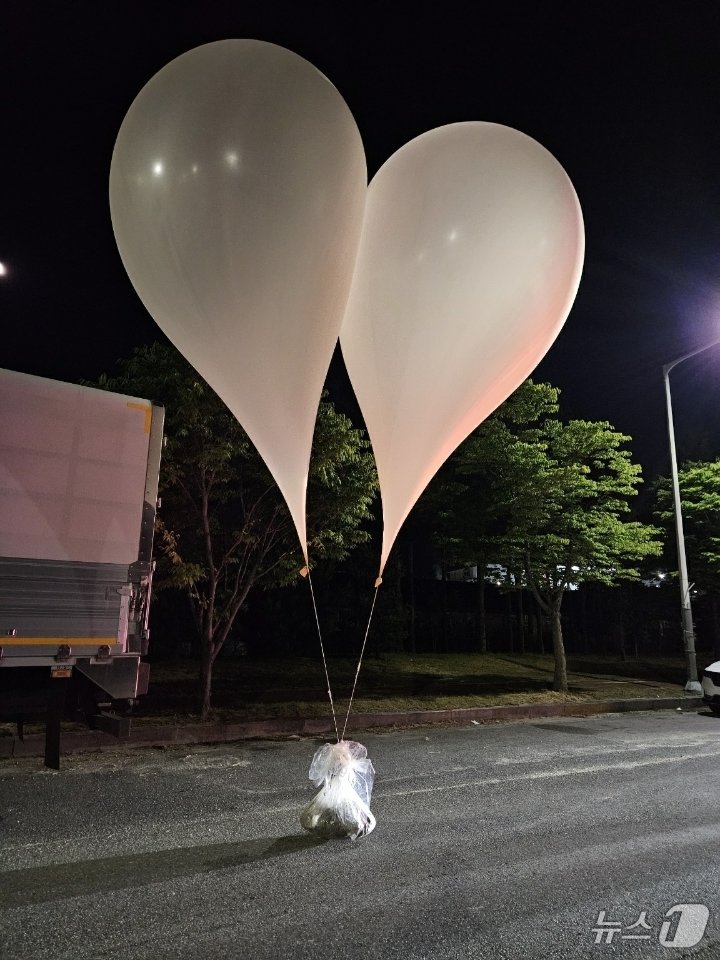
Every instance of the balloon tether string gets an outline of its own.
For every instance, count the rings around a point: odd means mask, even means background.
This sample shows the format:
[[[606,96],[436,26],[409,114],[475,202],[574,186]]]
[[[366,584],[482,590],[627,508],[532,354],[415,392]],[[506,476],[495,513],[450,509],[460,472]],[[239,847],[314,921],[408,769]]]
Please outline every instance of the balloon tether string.
[[[342,740],[344,740],[356,688],[358,678],[369,633],[378,593],[381,580],[378,578],[375,585],[375,590],[368,620],[363,642],[361,649],[353,684],[342,733]]]
[[[332,695],[327,664],[321,632],[320,624],[313,587],[311,575],[308,568],[307,575],[312,601],[317,628],[324,670],[327,684],[327,688],[332,714],[336,737],[339,743],[337,719]]]

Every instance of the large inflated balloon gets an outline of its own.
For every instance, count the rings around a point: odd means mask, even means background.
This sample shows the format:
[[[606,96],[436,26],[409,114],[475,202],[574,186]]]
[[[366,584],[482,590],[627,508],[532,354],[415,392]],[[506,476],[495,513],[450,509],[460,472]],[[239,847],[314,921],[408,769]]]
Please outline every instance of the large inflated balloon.
[[[516,130],[492,123],[467,122],[434,129],[405,145],[385,163],[370,184],[362,238],[347,311],[340,338],[343,355],[370,435],[378,469],[383,505],[384,531],[380,572],[404,519],[438,468],[463,439],[530,374],[561,330],[579,285],[584,249],[582,214],[573,186],[557,160],[537,142]]]
[[[110,172],[110,202],[113,226],[122,258],[133,285],[156,322],[235,414],[264,458],[288,503],[306,558],[305,497],[312,436],[321,392],[345,308],[360,234],[367,184],[363,145],[351,113],[333,85],[306,60],[276,45],[254,40],[226,40],[195,48],[172,61],[150,80],[131,105],[118,134]]]

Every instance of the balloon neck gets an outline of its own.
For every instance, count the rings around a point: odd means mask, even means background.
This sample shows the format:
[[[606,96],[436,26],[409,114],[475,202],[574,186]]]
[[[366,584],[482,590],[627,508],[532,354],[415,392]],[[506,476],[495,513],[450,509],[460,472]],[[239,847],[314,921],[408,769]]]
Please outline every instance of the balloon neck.
[[[306,565],[299,570],[299,575],[304,578],[308,577],[309,571],[309,567],[310,566]]]
[[[379,575],[376,579],[374,583],[375,590],[376,588],[377,590],[382,583],[382,576]]]

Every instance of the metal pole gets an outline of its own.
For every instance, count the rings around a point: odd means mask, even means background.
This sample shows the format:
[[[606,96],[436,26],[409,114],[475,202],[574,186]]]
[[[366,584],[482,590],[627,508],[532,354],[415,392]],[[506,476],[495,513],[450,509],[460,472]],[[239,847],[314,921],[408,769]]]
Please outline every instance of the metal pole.
[[[702,695],[702,688],[698,679],[694,630],[690,597],[690,586],[688,577],[677,461],[669,377],[670,372],[677,364],[713,346],[720,340],[693,351],[664,366],[663,373],[666,394],[668,426],[674,506],[681,599],[681,619],[687,670],[686,692]]]

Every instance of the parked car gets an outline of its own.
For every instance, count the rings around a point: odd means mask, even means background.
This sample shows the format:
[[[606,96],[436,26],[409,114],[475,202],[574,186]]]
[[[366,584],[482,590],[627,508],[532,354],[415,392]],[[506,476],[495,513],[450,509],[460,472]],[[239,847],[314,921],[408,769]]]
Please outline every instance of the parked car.
[[[720,714],[720,660],[709,665],[703,672],[702,680],[703,698],[705,703],[714,712]]]

